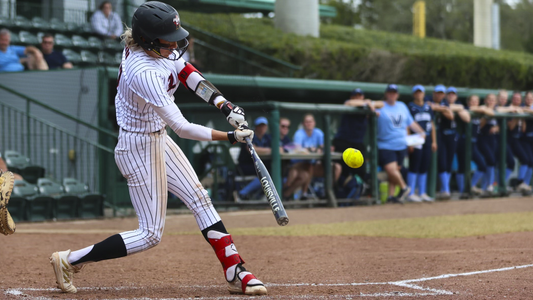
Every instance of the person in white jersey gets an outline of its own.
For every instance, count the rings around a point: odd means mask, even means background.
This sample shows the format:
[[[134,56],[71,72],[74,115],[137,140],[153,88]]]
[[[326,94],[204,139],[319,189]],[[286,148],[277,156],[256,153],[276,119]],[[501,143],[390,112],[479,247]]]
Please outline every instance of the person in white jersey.
[[[76,251],[67,250],[53,253],[50,260],[55,272],[58,288],[67,293],[76,293],[77,289],[73,284],[73,273],[77,273],[88,263],[127,256],[152,248],[160,242],[164,230],[168,190],[182,199],[193,214],[204,237],[213,248],[222,265],[230,292],[251,295],[263,295],[268,292],[263,283],[243,267],[244,263],[222,221],[186,156],[173,140],[167,136],[165,128],[168,124],[180,137],[203,141],[228,140],[232,143],[245,142],[245,138],[253,139],[253,131],[248,129],[243,110],[225,99],[221,93],[190,64],[185,62],[180,56],[186,51],[188,32],[181,27],[178,12],[170,5],[155,1],[143,3],[135,12],[132,19],[132,28],[127,28],[122,36],[125,46],[119,72],[117,92],[115,102],[120,133],[115,151],[115,159],[119,169],[127,180],[131,199],[139,220],[139,229],[114,235],[101,242]],[[180,82],[204,100],[222,111],[231,125],[235,127],[235,131],[223,132],[190,123],[183,116],[174,101],[174,94]]]

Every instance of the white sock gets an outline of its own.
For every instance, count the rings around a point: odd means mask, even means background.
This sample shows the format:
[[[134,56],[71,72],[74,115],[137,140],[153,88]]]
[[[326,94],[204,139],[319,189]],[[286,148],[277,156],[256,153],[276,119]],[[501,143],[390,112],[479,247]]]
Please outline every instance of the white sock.
[[[94,245],[92,245],[90,246],[76,251],[72,251],[68,257],[68,262],[71,263],[78,261],[85,256],[93,249]]]

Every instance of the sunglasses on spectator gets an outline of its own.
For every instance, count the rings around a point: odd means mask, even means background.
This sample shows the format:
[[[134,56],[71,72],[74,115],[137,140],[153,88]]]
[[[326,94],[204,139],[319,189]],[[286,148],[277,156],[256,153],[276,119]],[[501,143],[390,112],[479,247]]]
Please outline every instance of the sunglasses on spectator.
[[[53,44],[53,41],[42,41],[42,44]]]
[[[281,124],[280,123],[280,127],[283,128],[289,128],[290,126],[291,125]]]

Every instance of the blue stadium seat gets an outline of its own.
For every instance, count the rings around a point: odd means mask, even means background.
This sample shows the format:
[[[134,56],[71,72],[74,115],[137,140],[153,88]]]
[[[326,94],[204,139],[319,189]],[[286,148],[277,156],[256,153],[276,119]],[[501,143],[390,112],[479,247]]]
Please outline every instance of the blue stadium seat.
[[[48,220],[53,218],[53,206],[54,200],[51,196],[39,195],[32,198],[27,199],[26,212],[26,216],[27,220],[32,221],[41,221]]]
[[[36,185],[28,183],[27,181],[23,180],[15,180],[13,190],[13,195],[28,198],[28,197],[32,197],[37,195],[39,191]]]
[[[66,30],[67,31],[73,33],[77,33],[81,31],[80,26],[79,24],[72,22],[67,22],[66,24],[65,22]]]
[[[43,167],[35,165],[29,165],[22,169],[21,169],[19,174],[24,178],[24,180],[32,184],[37,184],[39,178],[40,178],[44,177],[45,173],[45,169]]]
[[[13,25],[13,21],[10,19],[6,17],[0,16],[0,27],[8,27],[8,28],[12,26]]]
[[[116,65],[115,58],[110,54],[106,52],[102,51],[101,50],[98,54],[98,58],[100,63],[102,64],[109,65]]]
[[[18,15],[13,20],[13,26],[17,28],[24,29],[28,29],[32,28],[32,24],[31,21],[26,18],[22,16]]]
[[[82,218],[93,218],[100,217],[104,216],[104,210],[103,212],[104,204],[104,196],[99,194],[87,194],[81,198],[81,200],[79,203],[78,216]]]
[[[122,61],[122,52],[119,52],[115,54],[114,59],[115,57],[115,62],[117,65],[121,63]]]
[[[9,205],[9,211],[11,215],[15,222],[26,220],[26,209],[27,199],[23,197],[17,196],[13,196],[10,198]]]
[[[21,44],[20,39],[18,33],[12,32],[11,32],[11,44],[15,45],[19,45]]]
[[[104,42],[104,48],[110,50],[121,50],[124,48],[122,44],[116,40],[112,39],[106,39]]]
[[[79,196],[73,195],[64,195],[60,197],[55,199],[54,200],[54,207],[53,212],[54,218],[59,219],[75,219],[78,215],[78,207],[80,200]]]
[[[6,150],[4,153],[4,159],[9,169],[14,168],[22,169],[28,165],[29,163],[29,158],[23,155],[16,151],[12,150]]]
[[[64,178],[63,180],[63,184],[64,190],[66,194],[78,195],[87,194],[88,192],[88,187],[86,184],[82,183],[77,180],[73,178]]]

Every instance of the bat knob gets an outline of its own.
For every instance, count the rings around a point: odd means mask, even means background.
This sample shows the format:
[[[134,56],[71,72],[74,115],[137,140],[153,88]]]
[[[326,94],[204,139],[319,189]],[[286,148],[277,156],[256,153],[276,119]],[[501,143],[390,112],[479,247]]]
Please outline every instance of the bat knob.
[[[278,219],[277,220],[279,226],[284,226],[288,224],[289,222],[289,218],[287,217],[282,217]]]

